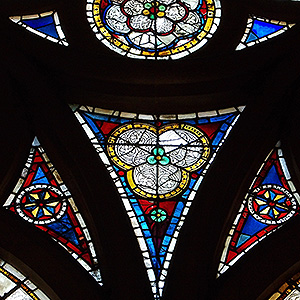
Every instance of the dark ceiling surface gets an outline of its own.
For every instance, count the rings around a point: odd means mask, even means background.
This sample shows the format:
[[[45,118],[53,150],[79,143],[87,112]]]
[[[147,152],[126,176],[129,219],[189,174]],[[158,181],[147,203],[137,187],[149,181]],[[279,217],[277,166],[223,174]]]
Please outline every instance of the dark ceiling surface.
[[[54,243],[6,211],[0,211],[1,233],[0,245],[2,256],[9,260],[19,259],[54,300],[95,299],[130,300],[153,299],[137,242],[111,179],[74,117],[67,104],[72,103],[86,104],[113,109],[157,114],[202,111],[240,105],[248,105],[207,175],[197,195],[181,233],[171,266],[163,299],[243,300],[264,299],[299,267],[300,244],[297,240],[299,216],[264,240],[216,281],[215,275],[226,236],[245,194],[263,160],[279,139],[283,141],[284,152],[296,186],[300,191],[299,122],[300,26],[296,25],[287,32],[265,43],[240,51],[234,51],[243,34],[249,14],[295,23],[300,22],[300,2],[294,1],[233,0],[221,1],[222,9],[221,23],[215,35],[204,48],[181,60],[171,61],[145,61],[124,58],[109,50],[98,41],[91,30],[85,16],[85,1],[23,0],[2,0],[0,4],[2,107],[0,122],[2,142],[0,169],[0,199],[3,203],[13,188],[25,162],[33,138],[36,134],[74,196],[91,232],[101,264],[105,284],[102,289]],[[57,9],[69,46],[65,47],[43,40],[10,21],[9,16],[42,12]]]

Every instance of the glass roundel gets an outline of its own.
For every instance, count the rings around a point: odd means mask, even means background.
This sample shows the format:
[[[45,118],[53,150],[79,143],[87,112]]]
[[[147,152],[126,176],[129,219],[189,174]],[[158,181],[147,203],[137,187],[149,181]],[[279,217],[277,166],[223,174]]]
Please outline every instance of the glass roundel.
[[[134,58],[142,58],[165,59],[170,58],[177,59],[187,55],[195,51],[204,45],[216,30],[219,24],[221,12],[219,0],[108,0],[87,0],[87,14],[90,24],[98,39],[100,40],[107,46],[119,54]]]
[[[115,165],[127,171],[127,179],[130,186],[135,193],[146,198],[156,198],[165,199],[173,197],[182,192],[186,187],[189,181],[189,172],[197,170],[207,162],[210,154],[210,144],[206,135],[199,129],[188,124],[170,124],[159,127],[159,129],[152,125],[141,123],[120,125],[109,137],[107,149],[110,156]]]
[[[254,218],[262,223],[269,224],[273,224],[273,225],[282,223],[288,220],[295,214],[297,207],[296,201],[290,192],[286,189],[281,186],[274,184],[269,184],[260,186],[253,190],[248,200],[248,207],[250,212]]]
[[[44,224],[48,224],[56,221],[63,216],[67,208],[67,204],[63,199],[64,195],[55,187],[44,184],[38,184],[27,187],[23,190],[19,195],[16,200],[16,211],[21,217],[29,222],[40,225]]]

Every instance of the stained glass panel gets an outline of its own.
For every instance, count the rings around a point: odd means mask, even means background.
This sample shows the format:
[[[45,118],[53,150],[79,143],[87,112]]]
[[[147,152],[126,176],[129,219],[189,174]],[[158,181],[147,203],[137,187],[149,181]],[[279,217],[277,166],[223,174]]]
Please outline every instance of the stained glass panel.
[[[157,1],[139,0],[124,0],[120,1],[100,0],[87,0],[87,15],[90,25],[96,36],[101,42],[112,50],[122,55],[133,58],[167,59],[171,58],[176,59],[186,56],[202,47],[212,36],[216,30],[220,22],[221,10],[219,0],[161,0]]]
[[[13,191],[3,206],[14,212],[24,220],[32,224],[49,235],[62,246],[92,275],[99,284],[101,284],[101,277],[94,247],[89,232],[83,219],[72,197],[70,192],[62,180],[59,174],[40,145],[39,141],[35,138],[31,148],[29,157],[18,182]]]
[[[275,231],[292,217],[298,214],[300,198],[293,183],[280,147],[280,143],[278,143],[275,148],[266,159],[256,176],[244,200],[227,238],[219,267],[219,275],[223,273],[239,259],[249,250],[268,235]]]
[[[273,294],[269,299],[270,300],[299,300],[300,298],[300,273],[298,273],[295,275],[282,285],[278,290],[278,291]]]
[[[252,15],[253,16],[249,16],[246,29],[244,34],[239,45],[237,46],[236,50],[240,50],[257,44],[268,40],[272,38],[285,32],[296,24],[293,24],[282,21],[271,20],[264,18],[257,17]]]
[[[29,280],[27,276],[25,276],[19,271],[11,265],[1,259],[0,260],[0,299],[17,300],[50,300],[36,285]]]
[[[18,16],[14,16],[10,17],[10,20],[25,28],[31,32],[36,34],[43,38],[45,38],[53,42],[66,46],[68,46],[66,39],[61,27],[57,12],[53,11],[49,11],[44,13],[31,15]]]
[[[116,186],[131,222],[141,250],[155,299],[160,299],[163,291],[165,280],[180,230],[183,224],[196,193],[207,171],[228,134],[237,120],[243,107],[200,113],[165,115],[152,115],[129,113],[75,105],[73,107],[75,114],[106,167]]]

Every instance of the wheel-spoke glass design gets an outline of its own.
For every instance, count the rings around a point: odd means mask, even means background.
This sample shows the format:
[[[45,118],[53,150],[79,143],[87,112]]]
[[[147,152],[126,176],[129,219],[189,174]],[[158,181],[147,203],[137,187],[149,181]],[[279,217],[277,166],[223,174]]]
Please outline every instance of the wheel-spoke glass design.
[[[296,24],[289,23],[282,21],[271,20],[264,18],[254,16],[250,15],[247,22],[247,26],[244,34],[239,45],[237,46],[236,50],[240,50],[260,43],[266,41],[283,33],[295,25]]]
[[[200,113],[169,115],[152,115],[129,113],[82,106],[72,105],[75,114],[106,167],[115,184],[133,227],[139,243],[155,299],[159,299],[162,295],[166,276],[179,233],[198,189],[207,171],[228,134],[238,118],[243,107]]]
[[[202,47],[212,36],[219,24],[221,12],[219,0],[161,0],[157,1],[141,0],[123,0],[119,1],[93,0],[87,0],[87,14],[89,22],[98,39],[103,42],[106,46],[118,53],[132,58],[177,59],[187,55]]]
[[[46,296],[46,294],[42,291],[30,280],[14,267],[6,262],[0,258],[0,299],[15,300],[50,300],[50,298]]]
[[[226,241],[219,267],[219,275],[223,273],[247,252],[251,248],[257,244],[261,240],[276,230],[287,221],[298,213],[300,198],[293,183],[280,147],[280,143],[278,143],[275,148],[266,159],[256,176],[240,208]]]
[[[57,12],[53,11],[49,11],[44,13],[38,14],[19,16],[13,16],[9,19],[21,26],[33,33],[41,37],[53,42],[66,46],[68,46],[66,39],[61,27]]]
[[[68,251],[95,279],[101,285],[101,277],[93,244],[89,232],[83,219],[69,191],[57,171],[52,164],[37,139],[35,138],[31,148],[29,157],[16,186],[4,205],[8,209],[14,212],[24,220],[34,225],[48,234]]]
[[[280,287],[269,299],[270,300],[296,300],[300,299],[300,273],[297,273]]]

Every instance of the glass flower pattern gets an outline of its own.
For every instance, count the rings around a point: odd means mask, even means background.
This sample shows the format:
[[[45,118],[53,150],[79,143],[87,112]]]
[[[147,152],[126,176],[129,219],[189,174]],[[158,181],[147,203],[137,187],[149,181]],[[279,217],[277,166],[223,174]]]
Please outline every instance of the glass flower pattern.
[[[179,58],[189,54],[194,51],[203,46],[215,31],[219,23],[220,13],[220,7],[219,0],[119,0],[115,1],[107,0],[88,0],[87,11],[89,21],[95,33],[99,31],[96,35],[104,44],[113,50],[121,54],[136,58],[146,57],[163,58]]]
[[[296,201],[290,192],[286,189],[280,186],[274,184],[272,185],[263,185],[255,189],[252,194],[249,198],[248,202],[248,206],[249,210],[255,219],[263,223],[268,224],[276,224],[284,222],[294,215],[296,211],[297,207]]]
[[[158,223],[162,222],[166,220],[168,216],[166,211],[160,208],[156,208],[158,209],[153,209],[150,214],[151,219],[155,222],[159,222]]]
[[[115,165],[127,171],[127,179],[130,186],[134,192],[141,196],[148,198],[156,198],[165,199],[173,197],[177,195],[183,191],[189,182],[189,171],[195,171],[205,164],[210,154],[210,148],[209,141],[205,134],[199,129],[193,126],[186,124],[170,124],[162,126],[158,128],[152,125],[139,123],[122,125],[115,130],[109,137],[107,149],[110,156]]]
[[[24,189],[16,199],[16,210],[22,218],[25,218],[28,222],[32,222],[35,224],[48,224],[54,222],[65,214],[67,208],[67,204],[62,193],[55,187],[44,184],[36,184],[38,185],[33,185]]]

